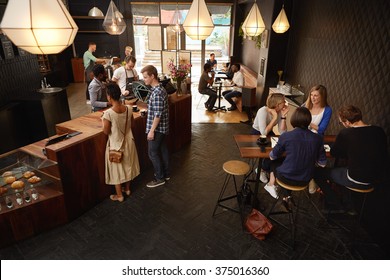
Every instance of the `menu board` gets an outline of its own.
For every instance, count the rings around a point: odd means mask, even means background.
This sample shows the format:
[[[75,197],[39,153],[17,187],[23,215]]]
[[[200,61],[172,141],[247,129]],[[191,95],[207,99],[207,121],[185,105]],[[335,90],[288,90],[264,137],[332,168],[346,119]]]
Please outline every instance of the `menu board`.
[[[3,36],[1,36],[1,42],[3,53],[5,59],[13,59],[14,57],[14,53],[12,43],[7,37]]]

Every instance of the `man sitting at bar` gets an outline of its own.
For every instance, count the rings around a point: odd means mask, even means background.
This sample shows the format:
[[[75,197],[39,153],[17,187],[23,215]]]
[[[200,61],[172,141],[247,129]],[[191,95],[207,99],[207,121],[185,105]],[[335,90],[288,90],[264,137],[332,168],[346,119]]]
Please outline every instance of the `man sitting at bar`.
[[[233,100],[232,98],[235,97],[241,97],[242,95],[242,87],[243,87],[245,83],[244,81],[244,77],[241,71],[240,70],[240,64],[233,64],[232,66],[232,70],[234,74],[233,78],[229,85],[233,86],[235,87],[231,90],[224,91],[222,94],[225,98],[231,105],[231,107],[227,109],[229,110],[227,111],[233,111],[237,109],[237,105],[236,104]]]
[[[106,83],[107,75],[104,66],[100,64],[96,64],[95,66],[94,64],[93,70],[94,78],[89,85],[88,89],[92,108],[92,112],[95,112],[106,108],[112,105],[107,101],[106,90],[106,86],[105,81]]]
[[[338,134],[330,152],[333,157],[347,160],[347,165],[342,167],[326,168],[325,169],[317,168],[314,180],[325,194],[327,205],[331,211],[340,212],[345,210],[350,214],[357,214],[354,210],[351,198],[346,192],[349,191],[344,187],[350,187],[358,189],[366,189],[371,188],[374,183],[379,182],[383,179],[387,161],[387,139],[384,130],[380,127],[363,123],[361,110],[354,106],[350,105],[341,107],[338,112],[339,117],[339,121],[345,128]],[[333,182],[341,186],[344,193],[342,204],[328,181]]]
[[[215,91],[208,86],[213,86],[214,78],[214,73],[213,71],[210,78],[209,74],[211,71],[211,65],[207,63],[203,66],[204,70],[204,71],[201,76],[199,82],[198,89],[199,93],[209,95],[209,97],[205,104],[206,109],[210,112],[215,112],[214,110],[214,106],[218,96],[217,95],[216,91]]]

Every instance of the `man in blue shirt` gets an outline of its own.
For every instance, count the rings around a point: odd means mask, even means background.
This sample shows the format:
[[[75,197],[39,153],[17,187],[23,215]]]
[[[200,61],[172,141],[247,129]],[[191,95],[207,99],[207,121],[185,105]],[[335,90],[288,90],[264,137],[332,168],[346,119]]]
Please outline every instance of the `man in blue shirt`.
[[[147,97],[148,109],[148,113],[146,127],[146,131],[148,143],[148,154],[154,168],[155,174],[155,179],[148,183],[146,186],[151,188],[164,185],[166,181],[170,179],[169,174],[169,155],[166,143],[166,137],[169,132],[169,121],[168,100],[168,96],[166,90],[160,84],[158,80],[157,69],[151,65],[146,65],[141,71],[145,84],[152,87]]]

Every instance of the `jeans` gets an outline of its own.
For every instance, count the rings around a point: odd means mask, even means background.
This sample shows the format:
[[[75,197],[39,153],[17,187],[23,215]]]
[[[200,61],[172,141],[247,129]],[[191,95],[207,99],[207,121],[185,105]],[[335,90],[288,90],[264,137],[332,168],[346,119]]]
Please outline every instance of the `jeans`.
[[[243,94],[241,92],[232,90],[227,90],[229,91],[224,91],[222,94],[226,100],[230,103],[232,107],[236,107],[236,103],[231,99],[234,97],[239,97]]]
[[[331,186],[330,181],[344,187],[342,188],[344,201],[343,201],[346,206],[352,203],[350,200],[350,196],[348,195],[348,191],[345,187],[351,187],[361,189],[367,189],[371,187],[368,185],[363,185],[355,183],[349,180],[347,176],[347,167],[329,168],[322,168],[318,167],[315,171],[315,175],[314,177],[315,181],[324,193],[329,204],[339,204],[337,195]]]
[[[169,154],[166,143],[166,135],[162,133],[155,131],[154,136],[154,140],[148,140],[148,155],[153,165],[155,172],[155,176],[157,180],[163,180],[165,178],[170,176],[169,171]]]
[[[203,90],[199,93],[209,95],[209,97],[207,101],[206,102],[208,111],[209,110],[213,110],[215,103],[218,97],[216,92],[213,90],[209,88],[207,88]]]

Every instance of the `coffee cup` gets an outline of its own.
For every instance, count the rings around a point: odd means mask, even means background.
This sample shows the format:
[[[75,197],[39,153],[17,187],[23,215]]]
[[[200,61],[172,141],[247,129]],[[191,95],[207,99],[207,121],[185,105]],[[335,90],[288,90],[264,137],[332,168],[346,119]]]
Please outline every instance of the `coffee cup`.
[[[138,110],[138,109],[137,105],[134,105],[132,106],[133,112],[137,112]]]
[[[267,142],[267,136],[265,135],[260,135],[260,139],[259,137],[260,141],[260,143],[264,143],[263,144]]]
[[[141,110],[140,115],[141,113],[141,117],[146,117],[146,115],[147,111],[145,110]]]

